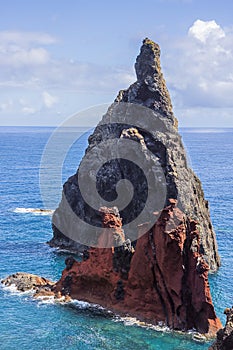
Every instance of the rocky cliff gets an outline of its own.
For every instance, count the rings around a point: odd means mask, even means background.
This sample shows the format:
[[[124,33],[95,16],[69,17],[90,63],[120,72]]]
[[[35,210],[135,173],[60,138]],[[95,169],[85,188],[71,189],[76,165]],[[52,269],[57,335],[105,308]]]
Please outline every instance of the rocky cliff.
[[[200,235],[197,222],[187,218],[176,205],[176,201],[171,199],[168,206],[164,209],[152,229],[138,239],[135,250],[125,238],[123,230],[119,224],[119,216],[112,209],[102,208],[103,235],[99,239],[106,238],[104,230],[108,227],[115,227],[114,237],[124,244],[114,248],[91,248],[85,255],[84,261],[78,262],[71,258],[66,261],[66,266],[61,278],[56,284],[55,291],[71,297],[99,304],[115,312],[136,317],[140,320],[154,324],[160,324],[165,325],[173,329],[185,331],[194,329],[201,333],[213,336],[221,326],[220,322],[215,313],[211,298],[208,280],[208,266],[200,252]]]
[[[53,237],[49,245],[81,251],[88,246],[96,246],[99,241],[100,229],[102,225],[99,209],[101,206],[118,207],[120,212],[126,237],[134,242],[138,237],[138,226],[147,222],[155,223],[153,212],[159,212],[168,205],[168,199],[172,198],[178,200],[178,206],[187,218],[197,222],[199,232],[200,252],[213,273],[220,265],[214,230],[210,219],[208,203],[205,199],[200,180],[189,167],[181,138],[177,130],[177,121],[173,114],[171,100],[161,71],[159,46],[149,39],[145,39],[135,63],[137,81],[126,90],[121,90],[116,99],[90,137],[88,148],[76,174],[70,177],[64,185],[62,200],[58,208],[53,215]],[[121,192],[123,200],[130,193],[129,181],[133,187],[133,193],[130,200],[124,206],[122,202],[116,199]],[[119,193],[117,185],[123,179],[129,180]],[[127,141],[134,141],[134,150]]]
[[[217,333],[217,339],[209,349],[210,350],[232,350],[233,348],[233,307],[231,308],[229,308],[225,309],[224,314],[225,314],[227,318],[226,320],[226,324],[224,328],[219,330]]]

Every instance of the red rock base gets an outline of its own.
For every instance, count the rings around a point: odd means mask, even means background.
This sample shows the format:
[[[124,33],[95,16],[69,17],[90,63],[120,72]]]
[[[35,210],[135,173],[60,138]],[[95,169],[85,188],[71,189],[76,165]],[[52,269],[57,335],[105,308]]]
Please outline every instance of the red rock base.
[[[78,262],[69,257],[66,262],[67,267],[63,272],[61,278],[55,286],[56,292],[78,299],[99,304],[113,311],[136,317],[140,320],[154,324],[162,323],[176,330],[186,331],[193,328],[202,334],[215,335],[221,324],[215,313],[211,298],[208,280],[208,266],[200,253],[200,242],[197,222],[186,218],[182,212],[175,206],[176,201],[170,199],[170,205],[162,211],[161,216],[152,229],[138,239],[135,250],[131,247],[103,248],[91,248],[84,256],[86,261]],[[119,219],[106,207],[103,211],[103,233],[105,227],[113,227],[116,221],[116,232],[124,238]]]

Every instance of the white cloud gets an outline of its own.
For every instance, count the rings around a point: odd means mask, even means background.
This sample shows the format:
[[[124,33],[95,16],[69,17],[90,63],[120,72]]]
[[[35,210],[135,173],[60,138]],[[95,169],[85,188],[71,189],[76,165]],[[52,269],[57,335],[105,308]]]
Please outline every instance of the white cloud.
[[[233,46],[233,32],[222,28],[214,21],[205,21],[196,20],[189,30],[187,37],[174,43],[170,43],[167,52],[169,53],[165,56],[167,69],[166,73],[168,82],[172,93],[173,104],[178,108],[194,108],[198,107],[211,108],[232,108],[233,106]]]
[[[0,111],[2,112],[6,112],[10,111],[13,105],[13,101],[10,99],[8,99],[6,100],[1,103],[0,104]]]
[[[22,66],[44,65],[44,64],[48,63],[49,59],[49,53],[43,48],[32,48],[27,50],[17,47],[12,48],[14,49],[10,48],[3,54],[0,53],[0,65],[4,66],[8,66],[12,68],[18,68]]]
[[[44,104],[47,108],[51,108],[52,106],[58,102],[58,98],[55,96],[53,96],[46,91],[45,90],[42,94],[42,96]]]
[[[5,95],[5,100],[0,101],[0,110],[3,116],[5,111],[11,111],[14,116],[18,112],[26,116],[39,112],[50,116],[58,110],[62,110],[62,114],[67,115],[71,113],[70,108],[79,108],[84,98],[87,102],[94,96],[96,104],[105,95],[105,101],[115,97],[119,89],[126,88],[136,79],[133,67],[127,66],[123,67],[87,62],[80,62],[76,58],[55,59],[51,53],[49,45],[56,43],[56,39],[45,33],[7,32],[0,32],[0,87],[2,91],[17,92],[17,99],[14,106],[7,103],[7,98],[13,95]],[[233,109],[233,28],[223,28],[215,21],[203,21],[199,19],[190,25],[185,36],[176,39],[169,37],[160,43],[162,54],[161,60],[166,79],[175,109],[183,111],[196,120],[196,116],[203,107],[204,113],[211,114],[211,110],[225,110],[225,115]],[[25,90],[25,96],[20,92]],[[132,63],[132,56],[128,60]],[[213,119],[217,114],[213,112]],[[138,40],[136,46],[140,46]],[[30,99],[30,94],[34,96]]]
[[[123,70],[122,71],[116,72],[115,75],[115,79],[118,80],[118,85],[123,84],[122,88],[127,87],[133,83],[134,82],[135,82],[136,77],[134,72],[133,71],[130,75],[130,72],[127,72]],[[117,94],[117,91],[116,92]]]
[[[0,41],[1,45],[14,45],[27,46],[31,44],[36,45],[34,44],[47,45],[53,44],[57,42],[57,39],[53,37],[46,33],[33,32],[15,31],[0,31]]]
[[[223,29],[215,22],[215,20],[208,21],[204,21],[197,19],[194,23],[190,28],[188,34],[192,37],[202,42],[202,43],[206,43],[207,40],[212,38],[216,39],[220,39],[224,37],[225,37],[225,33]]]
[[[28,106],[26,106],[22,108],[22,112],[27,115],[33,114],[36,113],[37,110],[35,108]]]
[[[18,101],[20,105],[25,106],[27,103],[27,101],[23,98],[22,97],[18,99],[20,100]]]
[[[110,92],[117,94],[118,89],[125,88],[135,80],[135,76],[130,67],[123,67],[109,66],[87,62],[80,62],[75,58],[70,60],[69,58],[61,60],[52,57],[49,45],[57,43],[57,39],[46,33],[14,31],[0,31],[0,87],[19,89],[20,88],[30,88],[34,90],[44,90],[42,97],[44,106],[50,109],[58,102],[57,97],[50,94],[45,90],[50,89],[57,89],[77,91],[77,93],[104,93],[109,95]]]
[[[50,56],[49,51],[42,46],[44,46],[52,44],[56,42],[56,39],[49,35],[45,33],[28,32],[6,31],[0,31],[0,66],[7,67],[11,70],[10,74],[14,69],[18,69],[22,66],[29,66],[44,65],[49,62]]]

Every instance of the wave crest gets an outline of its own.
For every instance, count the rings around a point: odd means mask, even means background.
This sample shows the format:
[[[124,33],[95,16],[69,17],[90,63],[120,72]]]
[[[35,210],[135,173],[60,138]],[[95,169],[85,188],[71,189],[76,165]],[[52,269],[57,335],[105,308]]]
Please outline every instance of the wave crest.
[[[36,215],[52,215],[54,212],[54,210],[49,209],[33,208],[24,208],[18,207],[13,210],[14,213],[19,213],[23,214],[28,213]]]

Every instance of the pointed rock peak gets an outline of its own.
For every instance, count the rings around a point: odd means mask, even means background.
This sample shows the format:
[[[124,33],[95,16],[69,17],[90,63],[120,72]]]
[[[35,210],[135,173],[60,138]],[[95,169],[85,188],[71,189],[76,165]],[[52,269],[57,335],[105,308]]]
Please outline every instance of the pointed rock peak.
[[[160,48],[158,44],[147,38],[145,38],[139,54],[136,60],[135,67],[136,72],[138,81],[141,82],[145,80],[150,79],[156,75],[161,74],[160,59]]]
[[[120,90],[115,102],[128,102],[142,105],[158,112],[172,122],[172,123],[177,129],[177,120],[173,114],[170,96],[161,70],[160,61],[160,46],[148,38],[145,38],[141,47],[140,52],[136,59],[135,68],[137,77],[137,81],[125,90]]]

